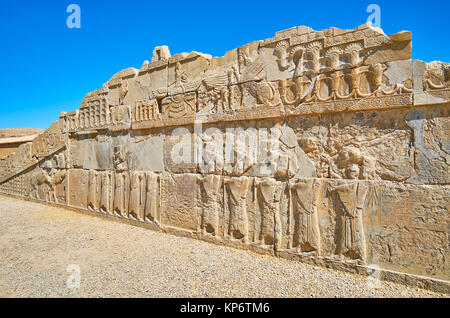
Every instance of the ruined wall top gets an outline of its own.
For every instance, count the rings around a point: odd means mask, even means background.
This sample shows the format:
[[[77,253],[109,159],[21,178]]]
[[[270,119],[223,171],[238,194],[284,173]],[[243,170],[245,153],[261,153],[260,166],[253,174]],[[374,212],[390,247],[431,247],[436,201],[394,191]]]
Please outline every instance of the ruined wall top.
[[[222,57],[213,57],[207,54],[195,52],[171,55],[168,46],[155,47],[151,62],[145,61],[140,69],[128,68],[117,73],[99,89],[87,94],[83,100],[80,109],[60,116],[64,131],[73,133],[105,129],[116,131],[193,124],[195,119],[210,122],[244,120],[375,109],[442,103],[449,100],[449,65],[438,62],[428,64],[418,61],[411,61],[411,32],[404,31],[388,36],[382,30],[367,23],[353,30],[331,28],[319,31],[303,26],[277,32],[273,38],[250,43],[228,52]]]

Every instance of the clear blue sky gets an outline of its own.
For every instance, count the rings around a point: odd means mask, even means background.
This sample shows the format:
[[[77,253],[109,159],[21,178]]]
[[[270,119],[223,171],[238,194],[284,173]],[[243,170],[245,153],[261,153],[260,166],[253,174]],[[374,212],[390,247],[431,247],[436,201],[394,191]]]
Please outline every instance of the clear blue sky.
[[[99,88],[115,73],[127,67],[140,67],[145,59],[150,60],[154,46],[168,45],[172,54],[195,50],[215,56],[222,56],[225,52],[243,44],[272,37],[275,32],[295,26],[306,25],[318,30],[333,26],[341,28],[354,28],[366,22],[368,15],[365,8],[373,2],[381,7],[381,26],[387,35],[408,29],[413,32],[413,58],[427,61],[438,60],[450,62],[449,16],[450,10],[450,0],[406,1],[388,1],[372,0],[366,1],[286,0],[282,1],[248,0],[205,1],[99,0],[27,0],[0,0],[0,63],[1,75],[0,128],[13,127],[27,127],[46,128],[59,117],[59,111],[71,111],[77,109],[86,93]],[[66,8],[71,2],[81,6],[81,29],[69,29],[66,25]]]

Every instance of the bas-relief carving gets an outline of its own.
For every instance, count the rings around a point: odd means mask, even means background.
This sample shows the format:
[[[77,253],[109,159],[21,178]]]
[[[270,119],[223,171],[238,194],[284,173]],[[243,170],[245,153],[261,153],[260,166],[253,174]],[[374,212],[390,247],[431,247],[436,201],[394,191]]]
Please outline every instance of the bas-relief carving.
[[[127,152],[125,152],[124,148],[120,145],[114,147],[114,154],[113,159],[114,167],[117,171],[121,171],[128,170],[132,169],[132,159],[133,159],[131,154]]]
[[[89,183],[88,196],[88,209],[92,211],[97,211],[99,210],[100,190],[100,177],[98,172],[94,170],[90,170],[89,173],[89,178],[88,185]]]
[[[112,188],[114,180],[113,177],[113,173],[109,171],[102,171],[104,172],[100,172],[101,184],[101,194],[99,208],[100,212],[108,214],[112,214],[113,210],[112,209],[112,197],[113,193],[112,192],[113,188]]]
[[[279,249],[282,244],[282,227],[280,213],[280,203],[282,192],[280,188],[282,183],[270,178],[264,178],[266,179],[256,181],[255,185],[259,190],[261,209],[261,229],[259,239],[262,246],[273,245],[275,249]]]
[[[221,217],[220,212],[220,204],[222,201],[220,200],[222,184],[222,177],[218,175],[207,175],[207,176],[200,178],[202,195],[202,231],[204,235],[208,234],[214,236],[219,235],[219,221]]]
[[[24,182],[30,182],[28,187],[23,186],[23,190],[28,192],[19,191],[19,195],[33,199],[48,202],[66,204],[67,202],[67,170],[36,168],[19,177],[17,181]]]
[[[192,116],[196,113],[196,93],[188,93],[171,97],[164,98],[162,102],[163,114],[162,112],[163,119],[171,119],[178,120],[176,119]]]
[[[411,102],[412,80],[407,78],[402,82],[389,84],[383,75],[387,68],[385,59],[376,57],[378,51],[374,47],[390,45],[394,42],[410,42],[410,34],[395,35],[393,42],[389,42],[389,38],[382,33],[365,25],[355,30],[350,30],[344,35],[336,35],[334,29],[318,32],[311,30],[304,34],[298,34],[294,31],[277,33],[275,38],[252,43],[239,48],[221,58],[213,58],[197,52],[179,54],[171,57],[165,48],[155,49],[155,56],[152,63],[145,63],[140,71],[129,69],[115,75],[105,87],[87,95],[80,111],[63,115],[68,120],[69,132],[85,128],[79,125],[79,117],[88,118],[90,128],[101,129],[97,122],[110,122],[112,131],[125,130],[129,128],[129,107],[140,108],[135,103],[153,103],[152,110],[154,120],[158,115],[154,106],[155,95],[148,92],[143,95],[135,94],[129,99],[131,83],[135,80],[141,90],[150,90],[151,82],[143,85],[139,74],[152,73],[151,65],[169,68],[166,87],[159,85],[161,90],[168,89],[168,92],[158,95],[159,100],[165,96],[162,117],[176,119],[165,123],[158,121],[149,125],[161,126],[174,123],[181,124],[186,123],[180,118],[193,116],[197,111],[210,114],[229,114],[248,119],[261,117],[265,118],[283,115],[285,106],[289,115],[390,107],[405,105]],[[116,86],[120,88],[119,101],[117,105],[108,94],[108,89]],[[270,69],[274,67],[289,71],[287,76],[272,76]],[[208,116],[207,121],[228,120],[228,116]],[[252,108],[275,109],[263,113],[251,112]],[[143,116],[138,109],[133,116],[134,120],[141,121],[135,115]],[[267,59],[266,49],[271,52],[274,60]],[[298,91],[297,96],[289,97],[289,91]],[[198,95],[198,103],[190,93],[196,91]],[[356,104],[345,100],[362,99]],[[90,111],[88,116],[83,115],[81,109]],[[136,125],[136,129],[142,129],[143,125]],[[157,58],[161,50],[163,58]],[[239,114],[242,110],[245,114]]]
[[[145,101],[137,102],[133,109],[132,116],[133,123],[134,122],[153,121],[161,119],[161,115],[159,111],[158,101],[154,99],[149,102],[143,102]]]
[[[365,263],[367,255],[366,242],[363,226],[363,221],[364,203],[368,190],[367,185],[355,182],[341,185],[332,188],[332,192],[335,194],[335,198],[334,202],[339,218],[337,225],[338,229],[336,240],[337,240],[337,246],[336,253],[342,258],[347,257],[347,258],[359,260]]]
[[[240,240],[247,244],[248,240],[248,226],[247,203],[247,197],[250,179],[247,177],[243,177],[239,178],[236,177],[232,178],[228,178],[224,179],[224,183],[226,191],[227,201],[229,212],[229,217],[228,236],[235,240]]]
[[[415,239],[432,251],[443,248],[440,233],[447,233],[449,229],[438,222],[448,216],[448,203],[443,199],[448,181],[448,139],[445,134],[448,125],[449,75],[449,65],[440,62],[422,63],[410,60],[410,34],[404,32],[388,37],[379,30],[366,25],[353,30],[330,29],[319,31],[301,27],[278,32],[274,38],[245,45],[217,58],[196,52],[171,55],[167,47],[156,47],[151,62],[145,61],[140,70],[132,68],[117,73],[100,89],[86,95],[79,110],[59,115],[61,119],[27,146],[22,145],[16,153],[0,160],[0,191],[29,198],[154,224],[159,227],[179,230],[219,242],[237,243],[241,246],[259,246],[263,249],[324,258],[339,256],[341,260],[360,263],[379,262],[388,267],[420,274],[437,273],[441,278],[447,264],[431,254],[418,260],[410,257],[415,252],[410,243]],[[190,133],[187,144],[200,143],[202,163],[175,163],[169,155],[179,140],[171,141],[172,126],[184,126]],[[215,134],[203,132],[195,136],[194,118],[215,129]],[[230,163],[225,160],[225,142],[233,140],[232,153],[235,159]],[[422,192],[429,194],[417,202],[406,194]],[[392,230],[396,225],[405,227],[409,233],[417,233],[416,237]],[[256,132],[242,138],[241,131],[248,133],[253,126]],[[425,225],[420,219],[431,220]]]
[[[450,64],[435,61],[427,64],[426,69],[423,76],[423,87],[425,91],[433,95],[449,100],[449,94],[444,93],[446,89],[450,88]]]
[[[412,151],[414,156],[415,166],[415,173],[408,181],[419,184],[428,183],[433,184],[437,183],[446,184],[450,182],[450,171],[449,167],[450,163],[449,141],[448,136],[437,132],[449,130],[443,127],[449,126],[447,120],[439,117],[432,118],[429,111],[420,108],[412,110],[406,115],[405,120],[406,124],[411,128],[413,136]],[[435,112],[433,115],[437,115]]]
[[[128,213],[127,208],[128,210],[129,197],[128,193],[129,185],[129,172],[116,172],[115,177],[114,195],[113,206],[113,210],[114,214],[120,216],[124,217],[128,217]]]
[[[0,184],[0,192],[6,194],[23,197],[27,197],[27,196],[31,198],[30,194],[30,190],[31,186],[28,175],[20,174],[9,180]],[[35,197],[34,195],[33,199],[38,199],[35,192]]]
[[[160,212],[161,218],[161,223],[171,228],[177,228],[186,231],[191,231],[196,233],[201,231],[201,216],[202,212],[198,203],[200,191],[199,188],[200,185],[198,179],[200,175],[194,174],[170,174],[161,178],[161,208]]]
[[[359,179],[364,179],[366,180],[375,178],[375,165],[376,161],[375,158],[362,154],[360,150],[354,147],[350,146],[344,146],[339,152],[338,154],[330,158],[330,176],[334,178]]]
[[[160,186],[161,185],[160,181],[160,177],[157,173],[148,172],[146,174],[145,205],[144,212],[144,216],[145,220],[158,224],[160,223],[160,195],[161,191]]]
[[[146,190],[145,174],[141,172],[131,172],[131,184],[129,204],[129,208],[128,212],[130,217],[143,221],[145,218],[144,210],[145,208]]]
[[[290,197],[290,202],[289,221],[294,225],[293,232],[293,238],[289,243],[289,248],[296,248],[297,252],[304,253],[314,252],[318,255],[320,255],[321,249],[321,238],[318,220],[318,209],[319,183],[313,179],[307,179],[305,180],[299,180],[289,183]],[[293,227],[290,223],[289,227]]]

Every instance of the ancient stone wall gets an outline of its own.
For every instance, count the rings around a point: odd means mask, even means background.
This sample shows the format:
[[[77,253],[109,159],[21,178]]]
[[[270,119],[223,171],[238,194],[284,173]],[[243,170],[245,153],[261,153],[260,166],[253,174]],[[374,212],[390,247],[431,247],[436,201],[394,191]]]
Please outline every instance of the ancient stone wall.
[[[411,33],[405,31],[387,37],[380,29],[364,25],[353,30],[330,29],[317,31],[302,26],[279,32],[273,38],[248,44],[226,53],[224,57],[215,57],[195,52],[171,56],[167,47],[156,47],[150,64],[147,60],[139,70],[130,68],[117,73],[100,89],[86,95],[79,110],[61,114],[60,119],[30,143],[21,146],[17,152],[0,160],[0,192],[66,206],[139,223],[174,233],[191,236],[217,243],[271,253],[320,265],[360,269],[380,268],[387,271],[415,275],[449,283],[450,133],[450,65],[439,62],[426,63],[411,59]]]

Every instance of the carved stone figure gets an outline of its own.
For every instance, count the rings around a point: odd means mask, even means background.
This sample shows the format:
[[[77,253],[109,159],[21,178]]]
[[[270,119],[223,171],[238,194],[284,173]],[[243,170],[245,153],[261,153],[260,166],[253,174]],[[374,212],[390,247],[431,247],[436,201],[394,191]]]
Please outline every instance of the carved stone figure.
[[[204,177],[199,179],[202,185],[203,200],[202,227],[203,234],[205,235],[206,233],[214,236],[218,235],[219,225],[219,199],[222,180],[222,177],[217,175],[208,175]]]
[[[366,180],[370,179],[374,179],[376,176],[375,166],[376,162],[374,158],[370,156],[363,154],[360,149],[353,146],[344,146],[339,152],[339,153],[332,157],[330,161],[330,173],[331,177],[337,178],[358,179],[362,179]]]
[[[293,223],[295,224],[294,229],[294,243],[296,244],[298,252],[314,252],[318,255],[320,255],[321,247],[321,238],[318,220],[318,206],[319,184],[313,179],[306,179],[304,180],[298,180],[290,184],[289,183],[291,201],[290,203],[291,211],[290,216]]]
[[[30,194],[31,198],[48,202],[57,202],[56,196],[53,185],[51,174],[44,169],[39,169],[32,173],[30,180],[31,185]]]
[[[274,245],[276,249],[282,248],[281,247],[282,228],[280,214],[280,206],[281,194],[280,183],[271,178],[265,178],[260,182],[256,180],[255,184],[259,189],[262,207],[261,212],[261,222],[260,241],[262,245]]]
[[[226,187],[228,202],[230,214],[228,234],[234,239],[241,240],[245,243],[247,243],[248,237],[248,226],[247,203],[247,195],[249,183],[249,177],[241,177],[239,178],[233,178],[225,179],[224,183]]]
[[[54,192],[54,202],[57,203],[66,203],[66,188],[63,184],[66,179],[67,175],[66,171],[64,170],[54,170],[51,176],[51,186]]]
[[[99,173],[94,170],[90,170],[89,172],[89,176],[88,203],[88,209],[92,211],[98,211],[99,209],[99,201],[100,197],[99,192],[100,187],[99,186]]]
[[[128,169],[128,165],[127,162],[126,157],[122,149],[122,146],[119,145],[119,146],[114,147],[114,155],[113,160],[115,169],[118,171],[123,171]]]
[[[144,175],[139,172],[131,172],[131,186],[129,204],[129,209],[128,211],[129,215],[136,219],[144,221],[144,214],[145,192],[145,182]]]
[[[289,55],[288,57],[287,51],[289,47],[289,43],[286,41],[279,41],[274,49],[274,54],[277,58],[277,62],[280,69],[284,70],[288,69],[291,65],[290,61],[288,59]]]
[[[363,262],[365,262],[367,255],[366,248],[366,241],[364,232],[362,219],[364,208],[364,204],[368,188],[365,184],[357,182],[350,182],[335,187],[331,189],[335,194],[335,203],[337,207],[340,219],[340,227],[337,239],[337,253],[341,258],[346,257]],[[352,176],[356,177],[358,173],[356,164],[350,169],[356,169],[351,171]]]
[[[128,174],[125,172],[120,173],[116,173],[115,178],[114,202],[114,213],[118,215],[127,217],[128,215],[126,211],[128,198],[128,193],[127,189],[128,185]]]
[[[245,83],[245,87],[251,95],[255,98],[257,102],[256,107],[267,107],[271,108],[281,106],[281,100],[279,96],[278,89],[273,83],[263,81],[258,83],[254,82]]]
[[[146,173],[146,196],[144,214],[145,212],[145,220],[150,222],[159,223],[160,185],[159,184],[160,178],[158,174],[150,172]]]
[[[101,189],[100,208],[100,212],[105,213],[112,213],[111,205],[112,195],[112,173],[108,171],[105,171],[101,173]]]

